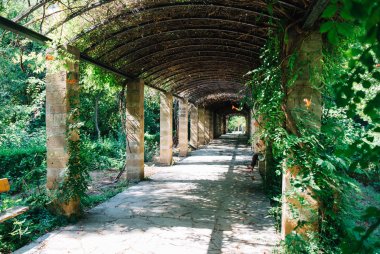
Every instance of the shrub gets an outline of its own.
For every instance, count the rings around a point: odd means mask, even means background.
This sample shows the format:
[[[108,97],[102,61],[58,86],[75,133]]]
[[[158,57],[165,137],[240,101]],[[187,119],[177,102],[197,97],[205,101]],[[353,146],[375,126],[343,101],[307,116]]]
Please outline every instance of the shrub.
[[[157,155],[159,140],[160,137],[159,134],[153,134],[145,133],[144,136],[144,161],[152,161],[153,157],[156,155]]]
[[[25,187],[27,182],[28,187],[40,185],[45,178],[46,164],[45,166],[46,151],[46,147],[36,146],[35,147],[23,148],[8,148],[0,150],[0,176],[3,178],[8,178],[11,182],[11,193],[20,193]]]
[[[105,137],[101,139],[93,141],[87,135],[82,137],[83,160],[84,160],[82,164],[88,166],[90,171],[99,170],[103,170],[107,169],[114,168],[120,169],[125,161],[125,142],[121,139],[118,140],[112,137]]]

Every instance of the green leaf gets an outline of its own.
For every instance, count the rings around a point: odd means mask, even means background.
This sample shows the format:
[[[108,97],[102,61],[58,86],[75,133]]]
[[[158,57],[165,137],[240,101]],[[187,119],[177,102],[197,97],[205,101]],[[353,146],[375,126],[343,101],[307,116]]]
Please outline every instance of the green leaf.
[[[363,88],[366,88],[367,89],[371,87],[371,82],[367,81],[369,80],[364,80],[362,83]]]
[[[359,56],[361,54],[362,50],[357,48],[350,48],[348,52],[349,56],[354,57]]]
[[[363,91],[357,91],[356,94],[356,96],[360,98],[364,98],[365,96],[365,92]]]
[[[373,74],[373,78],[375,78],[375,79],[380,81],[380,72],[376,72],[374,73]]]
[[[367,208],[364,215],[361,217],[364,219],[368,219],[373,217],[376,218],[380,218],[380,209],[376,207],[372,206],[371,206]]]
[[[321,17],[326,18],[332,18],[335,14],[337,11],[337,5],[335,4],[331,4],[328,6],[327,7],[323,13]]]
[[[338,33],[347,37],[348,37],[352,35],[353,28],[350,24],[346,23],[337,23],[336,26]]]
[[[325,33],[329,31],[333,28],[334,24],[334,22],[330,21],[323,23],[320,28],[320,32],[323,33]]]
[[[335,26],[333,26],[328,32],[327,37],[328,39],[331,44],[336,45],[338,44],[338,35],[337,30]]]

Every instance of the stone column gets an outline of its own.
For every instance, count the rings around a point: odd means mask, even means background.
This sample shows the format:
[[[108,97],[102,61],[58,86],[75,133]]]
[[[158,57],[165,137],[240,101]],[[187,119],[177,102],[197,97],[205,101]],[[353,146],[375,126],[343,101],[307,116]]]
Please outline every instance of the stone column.
[[[171,165],[172,161],[173,153],[173,98],[172,94],[168,93],[160,93],[160,163],[163,165]]]
[[[204,124],[204,128],[205,144],[208,144],[210,141],[210,111],[206,110],[205,111]]]
[[[198,110],[198,145],[200,146],[205,145],[205,109],[201,107],[199,107]]]
[[[250,131],[251,125],[250,126],[251,121],[250,118],[250,114],[249,114],[245,116],[246,124],[245,128],[245,132],[244,134],[248,136],[250,136],[251,130]]]
[[[179,139],[179,151],[180,149],[179,155],[182,157],[186,157],[188,152],[188,102],[186,101],[180,100],[179,103],[179,131],[178,135]]]
[[[212,111],[210,111],[210,140],[214,139],[214,112]]]
[[[190,140],[191,146],[192,146],[196,149],[198,149],[198,108],[194,106],[192,106],[190,112]]]
[[[79,103],[79,62],[80,53],[78,49],[70,46],[66,46],[66,51],[73,58],[64,62],[55,61],[48,51],[46,59],[50,59],[47,63],[46,86],[46,114],[47,154],[47,181],[46,186],[49,191],[58,189],[63,180],[68,169],[71,152],[69,142],[79,142],[79,130],[75,129],[69,129],[69,124],[74,124],[78,121],[79,113],[77,107]],[[55,200],[57,211],[67,216],[79,213],[80,209],[79,205],[80,199],[73,199],[67,202],[63,202]]]
[[[321,71],[322,53],[322,38],[319,32],[313,32],[306,35],[298,35],[295,31],[289,35],[288,53],[297,50],[298,56],[295,68],[299,68],[299,75],[294,85],[287,96],[287,109],[290,113],[295,123],[303,122],[310,128],[320,128],[322,111],[322,101],[320,92],[314,87],[321,87],[321,82],[318,75]],[[285,169],[282,181],[283,202],[282,209],[282,239],[288,234],[295,230],[300,234],[306,236],[307,231],[315,231],[318,227],[318,202],[312,198],[312,194],[311,189],[302,190],[298,189],[291,185],[291,179],[299,173],[300,169],[297,165],[293,167]],[[287,130],[294,135],[299,135],[292,122],[287,120]],[[299,218],[293,218],[292,208],[299,212]],[[300,221],[307,221],[308,223],[295,229]],[[304,200],[303,204],[300,203],[295,195]]]
[[[140,79],[130,81],[127,85],[126,102],[126,134],[127,132],[126,141],[126,176],[128,180],[137,181],[144,179],[144,81]]]
[[[220,135],[220,115],[216,113],[214,115],[214,138],[218,138]]]
[[[223,123],[222,133],[225,134],[227,133],[227,118],[224,114],[223,119],[222,123]]]

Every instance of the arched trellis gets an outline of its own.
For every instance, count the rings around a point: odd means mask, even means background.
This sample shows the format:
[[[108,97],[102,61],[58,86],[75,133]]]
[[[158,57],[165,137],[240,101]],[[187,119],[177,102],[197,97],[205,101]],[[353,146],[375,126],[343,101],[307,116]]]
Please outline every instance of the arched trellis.
[[[108,56],[107,60],[112,62],[120,60],[123,57],[130,59],[134,59],[131,57],[142,57],[150,54],[154,52],[177,47],[191,46],[202,45],[211,45],[209,44],[224,46],[228,46],[250,51],[256,54],[255,52],[259,52],[261,46],[252,42],[249,42],[235,38],[227,39],[229,38],[223,38],[207,37],[207,34],[203,37],[197,37],[193,34],[187,37],[175,38],[170,38],[161,37],[161,41],[154,40],[150,40],[147,44],[142,47],[138,45],[132,44],[127,47],[126,45],[122,45],[118,50],[121,50],[118,52],[124,52],[120,55],[113,55]],[[144,37],[143,40],[148,40],[148,39]],[[115,56],[115,58],[111,57]]]
[[[84,27],[69,41],[91,57],[99,61],[112,66],[133,77],[141,77],[152,86],[188,96],[190,101],[196,101],[205,96],[211,101],[213,96],[219,100],[228,100],[227,96],[217,96],[222,93],[231,95],[242,90],[246,81],[245,74],[257,66],[260,50],[265,43],[269,30],[276,26],[276,21],[281,20],[293,21],[302,18],[305,14],[310,4],[306,2],[302,4],[295,0],[279,1],[270,4],[263,0],[244,0],[240,1],[224,0],[185,0],[181,1],[161,0],[122,1],[103,0],[96,2],[89,1],[82,6],[78,3],[66,16],[57,16],[55,22],[48,22],[54,20],[53,14],[46,18],[48,24],[43,28],[48,35],[67,23],[82,20]],[[28,15],[22,14],[16,19],[20,20]],[[54,2],[46,0],[47,4]]]
[[[199,77],[201,74],[213,77],[214,76],[218,77],[222,77],[234,75],[237,77],[237,80],[241,80],[241,69],[234,68],[230,68],[227,70],[221,70],[219,66],[214,67],[213,65],[202,70],[195,69],[195,71],[193,68],[185,69],[187,68],[181,69],[173,74],[168,73],[166,76],[162,77],[156,78],[160,80],[159,81],[153,80],[152,83],[173,83],[172,90],[175,91],[181,84],[178,83],[178,80],[182,80],[186,76],[191,78],[194,77]]]

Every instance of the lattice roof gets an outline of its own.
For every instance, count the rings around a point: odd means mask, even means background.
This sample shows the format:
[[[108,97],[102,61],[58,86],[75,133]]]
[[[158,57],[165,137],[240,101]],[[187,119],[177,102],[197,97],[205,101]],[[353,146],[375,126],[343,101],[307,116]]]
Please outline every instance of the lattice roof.
[[[236,96],[244,86],[245,80],[244,74],[258,66],[260,50],[267,40],[268,30],[281,20],[289,23],[304,17],[311,5],[311,0],[297,1],[293,0],[275,1],[271,7],[263,0],[113,0],[103,0],[101,1],[78,1],[65,11],[60,10],[53,14],[45,15],[43,30],[48,35],[56,34],[66,36],[66,40],[78,47],[85,53],[98,60],[115,67],[135,77],[141,77],[152,86],[167,90],[185,97],[194,102],[211,103],[232,100],[236,100]],[[54,8],[53,1],[46,1],[45,9]],[[60,4],[54,6],[64,8]]]

